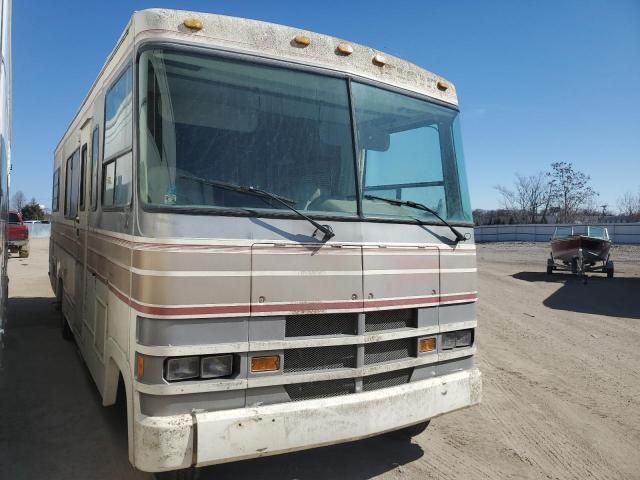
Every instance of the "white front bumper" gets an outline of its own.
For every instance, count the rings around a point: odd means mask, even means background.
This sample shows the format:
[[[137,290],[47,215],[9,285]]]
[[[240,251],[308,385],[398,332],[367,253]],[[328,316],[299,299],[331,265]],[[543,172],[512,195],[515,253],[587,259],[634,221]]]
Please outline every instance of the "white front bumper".
[[[187,467],[194,463],[199,466],[221,463],[287,452],[360,439],[418,423],[442,414],[477,404],[481,399],[481,375],[477,368],[390,388],[338,397],[248,408],[165,417],[147,417],[136,423],[134,457],[137,468],[149,471],[167,470]],[[194,438],[196,449],[193,455]]]

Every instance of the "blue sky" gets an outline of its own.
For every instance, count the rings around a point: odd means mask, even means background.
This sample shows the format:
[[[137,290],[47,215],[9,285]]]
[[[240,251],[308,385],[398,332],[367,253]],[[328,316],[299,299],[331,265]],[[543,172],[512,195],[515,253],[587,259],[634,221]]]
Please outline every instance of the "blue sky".
[[[56,145],[134,9],[157,7],[177,8],[247,17],[295,26],[348,39],[397,55],[448,78],[456,85],[461,103],[465,154],[473,208],[498,207],[497,184],[509,185],[515,173],[530,174],[546,170],[552,161],[568,161],[592,177],[595,189],[601,193],[597,203],[613,206],[621,193],[640,189],[640,0],[492,1],[378,0],[358,1],[266,1],[262,0],[156,1],[113,0],[102,2],[67,0],[14,1],[14,119],[12,191],[22,190],[28,198],[36,197],[40,203],[50,204],[52,157]]]

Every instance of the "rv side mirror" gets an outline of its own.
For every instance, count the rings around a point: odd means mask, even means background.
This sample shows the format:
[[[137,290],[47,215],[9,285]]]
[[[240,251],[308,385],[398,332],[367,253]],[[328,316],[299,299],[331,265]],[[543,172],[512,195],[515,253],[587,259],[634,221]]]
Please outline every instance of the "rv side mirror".
[[[362,130],[361,131],[359,140],[361,146],[365,149],[375,151],[384,152],[388,150],[390,145],[390,134],[374,128],[367,128]]]

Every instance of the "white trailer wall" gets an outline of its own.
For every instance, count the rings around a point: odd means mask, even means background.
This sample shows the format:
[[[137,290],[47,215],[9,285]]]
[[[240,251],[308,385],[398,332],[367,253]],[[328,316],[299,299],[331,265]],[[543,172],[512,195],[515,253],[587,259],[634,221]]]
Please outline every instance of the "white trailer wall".
[[[571,226],[571,224],[521,224],[517,225],[493,225],[475,226],[475,242],[523,241],[530,242],[548,242],[557,226]],[[610,237],[613,242],[619,244],[640,244],[640,223],[614,223],[610,224],[605,224],[609,232]],[[578,229],[584,229],[586,225],[572,225]]]

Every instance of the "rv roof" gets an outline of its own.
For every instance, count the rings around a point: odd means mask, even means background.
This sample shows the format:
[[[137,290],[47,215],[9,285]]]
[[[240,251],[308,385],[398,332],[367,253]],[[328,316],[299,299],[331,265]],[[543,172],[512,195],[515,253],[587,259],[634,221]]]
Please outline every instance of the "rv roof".
[[[97,89],[121,60],[130,45],[148,41],[163,41],[197,45],[240,53],[244,53],[342,72],[374,80],[424,95],[454,105],[458,103],[455,87],[445,79],[411,63],[368,47],[329,36],[292,27],[248,19],[188,11],[163,9],[148,9],[135,12],[113,51],[109,56],[97,78],[58,146],[61,146]],[[185,21],[189,25],[197,28],[185,27]],[[303,42],[295,42],[302,38]]]
[[[203,13],[175,10],[152,9],[136,12],[132,18],[137,37],[144,36],[163,37],[185,42],[195,42],[219,48],[238,51],[346,72],[394,85],[450,103],[457,104],[455,88],[446,80],[411,63],[370,48],[329,36],[292,27],[248,19]],[[203,25],[199,31],[184,26],[185,20],[197,20]],[[342,44],[350,45],[350,54],[341,53],[338,48]],[[295,38],[300,36],[307,37],[308,45],[296,43]],[[376,64],[375,55],[384,56],[384,65]]]

